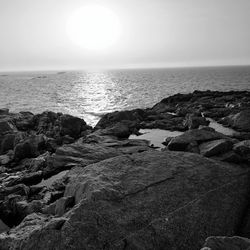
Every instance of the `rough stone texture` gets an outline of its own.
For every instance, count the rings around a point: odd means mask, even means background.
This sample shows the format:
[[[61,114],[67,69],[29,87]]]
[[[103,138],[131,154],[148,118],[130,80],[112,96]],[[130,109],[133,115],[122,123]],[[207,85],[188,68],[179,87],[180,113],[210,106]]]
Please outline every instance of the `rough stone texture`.
[[[213,140],[227,138],[226,136],[220,133],[213,131],[209,131],[206,129],[196,129],[188,131],[181,135],[173,138],[168,145],[168,149],[171,150],[181,151],[185,151],[190,143],[192,143],[197,142],[198,144],[202,142],[211,141]]]
[[[232,141],[224,139],[218,139],[220,140],[215,140],[203,143],[199,146],[200,151],[200,155],[201,154],[208,157],[225,153],[231,150],[233,146],[233,145]]]
[[[72,144],[67,145],[57,148],[55,153],[48,161],[48,168],[43,171],[48,172],[55,172],[59,170],[62,170],[71,166],[78,165],[80,164],[85,166],[89,164],[113,157],[123,154],[130,154],[138,152],[146,151],[150,149],[147,142],[140,140],[127,140],[121,141],[111,137],[92,134],[87,137],[84,141],[80,140]]]
[[[101,135],[110,135],[115,136],[119,138],[128,138],[131,133],[129,126],[126,125],[126,124],[119,122],[117,124],[113,125],[110,127],[104,129],[100,129],[95,132]]]
[[[73,207],[74,203],[74,197],[70,196],[68,197],[63,197],[59,199],[56,201],[55,212],[56,215],[61,216],[65,213],[67,209]]]
[[[27,218],[15,229],[11,230],[10,234],[1,234],[0,239],[1,250],[13,249],[23,249],[27,250],[36,249],[52,249],[56,250],[63,249],[110,249],[114,250],[125,249],[138,250],[167,249],[189,250],[200,249],[205,239],[211,235],[233,235],[237,229],[247,203],[249,185],[247,169],[233,166],[208,159],[196,154],[167,151],[163,152],[150,151],[137,154],[120,156],[96,163],[83,168],[79,167],[72,169],[69,173],[69,181],[64,196],[74,196],[77,204],[62,218],[55,219],[45,222],[47,217],[42,217],[39,223],[32,220],[27,224]]]
[[[250,239],[236,236],[232,237],[213,236],[208,238],[207,238],[203,248],[200,250],[250,250]]]
[[[241,131],[243,131],[250,132],[250,109],[246,109],[248,110],[244,110],[234,115],[232,115],[227,118],[228,124],[232,126],[232,127]]]
[[[84,120],[77,117],[74,117],[70,115],[62,115],[60,118],[60,134],[63,135],[68,135],[74,138],[78,138],[80,136],[81,132],[87,129],[86,123]]]
[[[240,155],[243,159],[250,161],[250,140],[245,140],[235,144],[233,148],[234,152],[235,152]]]
[[[16,129],[13,124],[12,124],[7,120],[3,119],[1,120],[0,121],[0,134],[4,134],[12,132],[15,132],[16,130]]]
[[[16,160],[20,160],[25,158],[29,158],[36,157],[39,155],[39,151],[45,149],[45,139],[43,135],[35,135],[37,136],[32,136],[27,139],[23,142],[18,143],[15,147],[14,152],[14,159]]]
[[[100,120],[95,127],[97,129],[102,128],[106,128],[111,126],[119,122],[126,122],[134,125],[141,121],[145,115],[145,111],[141,109],[134,109],[136,110],[126,111],[117,111],[110,113],[104,115]]]
[[[113,157],[119,155],[119,153],[116,149],[109,147],[105,147],[101,145],[97,144],[89,144],[78,141],[78,142],[69,145],[65,145],[57,149],[55,154],[48,160],[49,164],[48,171],[56,170],[58,169],[62,170],[70,166],[79,164],[86,165],[103,160],[107,158]]]

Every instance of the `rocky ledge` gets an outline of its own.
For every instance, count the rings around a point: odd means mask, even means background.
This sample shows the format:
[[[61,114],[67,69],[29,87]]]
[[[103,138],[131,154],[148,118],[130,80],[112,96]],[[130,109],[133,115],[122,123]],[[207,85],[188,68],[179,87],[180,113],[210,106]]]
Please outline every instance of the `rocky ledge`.
[[[151,108],[115,112],[104,115],[94,128],[87,125],[83,119],[59,113],[47,112],[35,115],[29,112],[11,113],[6,108],[0,111],[0,250],[15,249],[138,249],[184,249],[197,250],[202,248],[214,250],[227,249],[248,249],[250,245],[250,214],[249,199],[250,183],[249,178],[250,156],[250,92],[228,92],[196,91],[190,94],[179,94],[166,98]],[[183,131],[181,135],[171,138],[161,138],[165,148],[158,150],[146,140],[128,138],[132,134],[140,135],[140,129],[157,129],[175,131]],[[212,120],[232,130],[233,134],[224,134],[214,130],[209,124]]]

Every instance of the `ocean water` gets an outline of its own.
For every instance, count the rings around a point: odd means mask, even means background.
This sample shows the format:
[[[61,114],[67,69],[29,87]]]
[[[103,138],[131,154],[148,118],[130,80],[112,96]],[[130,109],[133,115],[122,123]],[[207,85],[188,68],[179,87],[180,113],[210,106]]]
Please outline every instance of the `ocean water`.
[[[89,125],[95,125],[103,114],[117,110],[151,107],[162,99],[171,95],[178,93],[187,93],[197,90],[217,90],[221,91],[238,90],[250,90],[250,66],[244,67],[189,68],[163,69],[147,69],[94,71],[46,72],[19,72],[0,75],[0,108],[9,108],[12,112],[26,111],[30,111],[34,113],[38,113],[48,110],[66,113],[83,118]]]

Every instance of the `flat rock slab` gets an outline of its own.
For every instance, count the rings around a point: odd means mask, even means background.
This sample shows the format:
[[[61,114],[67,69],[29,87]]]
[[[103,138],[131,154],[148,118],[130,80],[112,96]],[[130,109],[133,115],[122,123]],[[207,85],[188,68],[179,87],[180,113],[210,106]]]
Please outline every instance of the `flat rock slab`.
[[[247,170],[209,159],[203,157],[199,155],[190,153],[165,151],[166,152],[148,151],[141,153],[119,156],[89,165],[85,168],[77,167],[69,171],[69,182],[66,188],[64,196],[71,196],[75,198],[76,205],[68,212],[61,219],[55,226],[53,221],[44,222],[33,230],[28,226],[25,232],[25,224],[21,224],[16,228],[12,229],[9,234],[0,234],[0,240],[1,250],[14,249],[36,250],[45,249],[87,249],[106,249],[119,250],[124,249],[143,250],[162,249],[175,250],[200,249],[208,235],[233,235],[236,231],[247,203],[249,184],[248,179],[249,175]]]

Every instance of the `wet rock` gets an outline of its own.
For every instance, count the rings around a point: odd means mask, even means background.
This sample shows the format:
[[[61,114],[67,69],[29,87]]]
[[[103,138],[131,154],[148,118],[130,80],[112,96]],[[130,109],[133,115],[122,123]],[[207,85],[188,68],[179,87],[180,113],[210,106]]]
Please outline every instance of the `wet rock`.
[[[3,250],[8,249],[11,245],[14,250],[22,247],[22,249],[81,249],[111,249],[138,249],[200,249],[205,238],[211,235],[224,235],[234,233],[237,228],[248,199],[248,175],[246,171],[240,168],[208,159],[196,154],[169,151],[161,152],[142,152],[131,156],[120,156],[90,165],[84,168],[74,168],[70,174],[70,180],[65,192],[65,197],[74,195],[77,205],[62,218],[56,220],[50,220],[48,216],[44,216],[34,223],[32,219],[27,224],[27,216],[17,228],[12,229],[9,235],[3,233],[0,237],[0,243]]]
[[[225,139],[217,139],[219,140],[208,141],[210,142],[205,142],[199,145],[200,153],[201,154],[207,157],[208,157],[225,153],[231,150],[233,146],[233,145],[232,141]]]
[[[250,240],[247,238],[245,238],[237,236],[229,237],[216,236],[212,236],[207,238],[203,248],[200,250],[249,250],[250,248]]]

